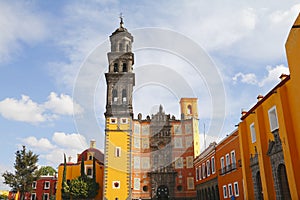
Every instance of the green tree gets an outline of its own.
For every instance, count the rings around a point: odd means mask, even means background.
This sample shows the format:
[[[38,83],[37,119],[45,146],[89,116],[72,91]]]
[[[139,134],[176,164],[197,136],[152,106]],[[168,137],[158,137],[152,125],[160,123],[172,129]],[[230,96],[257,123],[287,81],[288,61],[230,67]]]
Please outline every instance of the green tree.
[[[39,178],[37,174],[35,173],[34,173],[37,169],[38,155],[34,154],[31,150],[27,151],[25,146],[23,146],[22,150],[18,150],[15,154],[16,156],[14,166],[15,170],[15,174],[7,171],[2,174],[2,175],[4,179],[4,183],[8,185],[14,190],[20,192],[20,193],[21,200],[25,199],[25,194],[26,192],[30,192],[32,188],[32,182],[37,180]]]
[[[45,175],[43,176],[50,175],[55,175],[56,171],[53,167],[49,166],[45,166],[41,167],[38,171],[39,175],[42,175],[40,176]]]

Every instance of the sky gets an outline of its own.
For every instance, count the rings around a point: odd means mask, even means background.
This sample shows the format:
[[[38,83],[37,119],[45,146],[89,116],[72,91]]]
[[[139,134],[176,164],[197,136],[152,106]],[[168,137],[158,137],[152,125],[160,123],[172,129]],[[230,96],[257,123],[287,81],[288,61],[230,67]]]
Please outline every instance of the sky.
[[[162,104],[166,113],[180,117],[179,103],[180,97],[198,97],[199,122],[202,151],[205,132],[206,144],[214,140],[219,141],[234,130],[240,119],[241,109],[250,109],[256,102],[257,94],[265,94],[279,82],[279,76],[283,73],[289,74],[284,47],[289,31],[300,10],[300,3],[295,0],[282,1],[278,0],[271,1],[197,0],[133,1],[103,0],[79,1],[81,0],[49,1],[26,0],[20,1],[0,0],[0,139],[1,143],[0,166],[0,174],[7,170],[12,171],[16,151],[24,145],[39,156],[39,165],[49,165],[55,168],[63,161],[63,152],[75,160],[77,154],[89,147],[89,141],[95,138],[98,148],[103,150],[105,97],[106,89],[104,74],[107,70],[107,60],[106,55],[109,50],[109,36],[119,27],[119,16],[122,11],[125,26],[134,37],[133,50],[135,57],[134,71],[136,75],[136,84],[133,95],[134,114],[143,113],[143,118],[158,111],[158,106]],[[8,189],[1,176],[0,189]]]

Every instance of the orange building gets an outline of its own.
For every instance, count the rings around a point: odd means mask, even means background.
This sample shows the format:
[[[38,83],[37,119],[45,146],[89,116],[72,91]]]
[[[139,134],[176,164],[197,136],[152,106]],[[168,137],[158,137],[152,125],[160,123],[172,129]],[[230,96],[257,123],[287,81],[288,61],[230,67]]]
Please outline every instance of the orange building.
[[[218,171],[218,180],[220,199],[229,199],[234,197],[234,199],[244,199],[243,184],[243,180],[241,164],[241,157],[239,141],[238,130],[235,130],[229,135],[221,141],[218,144],[216,148],[216,168]]]
[[[194,178],[195,172],[193,163],[195,155],[199,154],[199,142],[198,121],[197,98],[182,98],[180,102],[181,112],[181,119],[176,119],[175,117],[165,113],[162,106],[160,106],[158,112],[152,116],[148,116],[144,120],[140,113],[137,119],[133,121],[132,150],[132,199],[159,199],[167,197],[173,199],[193,199],[196,197],[195,182]]]
[[[219,199],[218,172],[216,166],[216,148],[217,144],[214,142],[210,144],[208,148],[207,148],[196,158],[194,162],[195,172],[195,176],[197,195],[197,199],[201,200],[208,199]]]
[[[264,96],[258,96],[258,102],[248,111],[243,112],[239,126],[239,134],[245,192],[245,199],[300,199],[300,159],[299,155],[300,151],[300,95],[300,38],[300,19],[299,15],[291,30],[286,43],[286,51],[290,72],[290,76],[286,75],[281,75],[281,82],[277,85],[268,93]]]
[[[90,146],[91,147],[85,150],[80,154],[78,154],[77,160],[76,164],[69,161],[66,165],[66,179],[67,183],[81,175],[81,167],[82,155],[84,158],[84,162],[85,172],[87,176],[92,177],[94,172],[96,171],[96,182],[100,185],[99,190],[97,195],[94,199],[102,199],[103,197],[103,183],[104,163],[103,165],[104,158],[104,154],[99,150],[95,148],[95,141],[91,141]],[[61,163],[58,168],[58,176],[57,185],[56,196],[56,200],[61,200],[62,198],[62,183],[64,167],[64,163]],[[96,170],[93,169],[93,161],[95,157],[95,166]]]

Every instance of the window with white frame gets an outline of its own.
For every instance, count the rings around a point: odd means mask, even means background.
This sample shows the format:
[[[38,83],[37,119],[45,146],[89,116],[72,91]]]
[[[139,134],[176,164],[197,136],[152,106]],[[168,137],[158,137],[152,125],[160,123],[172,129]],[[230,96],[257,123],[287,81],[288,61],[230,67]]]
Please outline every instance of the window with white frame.
[[[187,157],[186,158],[186,168],[193,168],[193,156],[189,156]]]
[[[197,166],[195,172],[196,170],[196,181],[200,180],[199,179],[199,168]]]
[[[87,176],[92,177],[93,175],[93,167],[90,165],[86,165],[85,168],[85,172]]]
[[[36,200],[36,193],[31,193],[31,200]]]
[[[269,118],[270,128],[271,132],[272,132],[277,129],[279,128],[277,115],[276,106],[273,106],[270,110],[269,108],[268,114]]]
[[[221,168],[221,172],[224,173],[225,172],[225,168],[224,157],[221,157],[220,160]]]
[[[49,193],[44,193],[43,196],[43,200],[49,200]]]
[[[227,186],[225,185],[223,185],[223,197],[226,198],[228,197],[227,190]]]
[[[206,170],[205,163],[203,163],[202,166],[202,174],[203,180],[206,176]]]
[[[117,118],[110,118],[110,123],[113,124],[117,124]]]
[[[207,177],[210,176],[210,160],[207,160],[206,166],[207,168]]]
[[[50,187],[50,182],[49,181],[45,181],[44,184],[44,189],[49,189]]]
[[[235,169],[236,167],[236,160],[235,151],[233,151],[235,150],[231,151],[231,157],[232,169]]]
[[[239,191],[238,182],[234,182],[234,192],[235,196],[239,196]]]
[[[199,180],[202,180],[202,169],[200,164],[199,167]]]
[[[229,154],[226,154],[226,169],[229,170],[230,164],[230,158]]]
[[[213,156],[211,159],[211,170],[212,174],[215,174],[215,159]]]
[[[34,181],[32,183],[32,189],[36,189],[36,185],[37,183],[38,182]]]
[[[121,118],[121,124],[128,124],[128,118]]]
[[[115,157],[121,157],[121,147],[115,147]]]
[[[228,184],[228,191],[229,197],[233,196],[232,184]]]
[[[251,125],[250,123],[250,127],[251,139],[252,143],[255,143],[256,141],[256,133],[254,123],[252,123]]]

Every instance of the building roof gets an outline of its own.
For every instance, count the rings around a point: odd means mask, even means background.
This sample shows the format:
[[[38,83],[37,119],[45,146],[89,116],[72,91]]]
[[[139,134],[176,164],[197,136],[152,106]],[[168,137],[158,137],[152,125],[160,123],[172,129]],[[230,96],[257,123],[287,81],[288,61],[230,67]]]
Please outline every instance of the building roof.
[[[93,155],[97,161],[103,164],[104,162],[104,154],[99,150],[95,148],[91,148],[93,147],[89,148],[83,151],[78,157],[77,163],[78,162],[80,162],[82,158],[82,155],[84,155],[86,161],[87,160],[87,156],[88,152],[94,153],[93,154]]]
[[[290,80],[290,75],[289,75],[285,78],[279,83],[270,91],[259,101],[248,111],[243,115],[242,116],[240,119],[243,120],[250,114],[254,112],[255,109],[260,105],[268,98],[273,94],[276,93],[276,89],[277,89],[283,85],[289,80]]]

